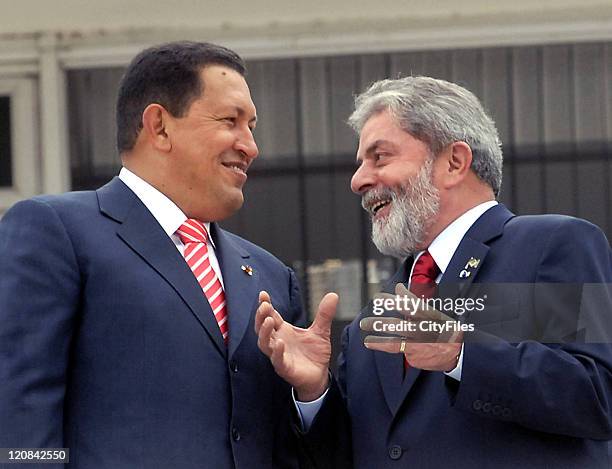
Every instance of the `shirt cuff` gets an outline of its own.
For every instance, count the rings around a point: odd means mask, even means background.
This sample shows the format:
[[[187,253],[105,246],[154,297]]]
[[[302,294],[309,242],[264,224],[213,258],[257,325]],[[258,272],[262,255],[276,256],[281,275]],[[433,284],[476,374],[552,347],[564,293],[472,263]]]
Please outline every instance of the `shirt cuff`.
[[[448,372],[445,372],[446,375],[458,381],[461,381],[462,370],[463,358],[464,348],[464,344],[462,344],[461,349],[456,367],[452,370]]]
[[[292,397],[299,415],[302,429],[304,432],[308,432],[313,421],[321,407],[323,403],[323,401],[329,390],[329,388],[318,398],[316,400],[308,402],[302,402],[297,400],[295,395],[295,391],[292,387]]]

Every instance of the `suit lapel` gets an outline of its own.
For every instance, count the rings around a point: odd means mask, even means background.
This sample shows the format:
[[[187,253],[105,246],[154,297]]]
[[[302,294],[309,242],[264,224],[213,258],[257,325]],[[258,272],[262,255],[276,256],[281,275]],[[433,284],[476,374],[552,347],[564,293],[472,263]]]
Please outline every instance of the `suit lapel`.
[[[248,327],[256,307],[258,298],[259,272],[248,264],[249,253],[239,246],[229,235],[215,224],[211,224],[211,233],[215,242],[217,255],[223,275],[224,284],[227,306],[229,326],[229,358],[231,358],[242,340]]]
[[[385,399],[389,408],[394,416],[403,400],[405,393],[405,381],[410,378],[414,381],[416,376],[412,377],[410,372],[404,380],[404,362],[403,357],[399,354],[392,354],[383,352],[373,351],[375,361],[379,378]],[[388,293],[395,294],[395,285],[398,283],[407,283],[408,279],[408,274],[414,258],[408,258],[402,265],[389,282],[385,286],[382,291]],[[413,369],[416,373],[420,370]],[[369,310],[371,312],[371,304]]]
[[[455,298],[464,297],[469,289],[484,262],[489,250],[488,246],[482,242],[470,238],[466,235],[461,242],[451,260],[440,282],[439,289],[439,296],[442,298]]]
[[[488,243],[502,234],[506,222],[514,216],[504,205],[498,204],[487,211],[474,223],[466,233],[456,250],[440,282],[440,292],[442,297],[454,298],[465,297],[471,286],[485,262],[489,249]]]
[[[465,296],[482,266],[489,251],[488,242],[502,234],[505,223],[514,216],[504,205],[498,204],[487,211],[472,225],[463,238],[453,256],[441,280],[439,287],[439,296],[443,298],[454,298]],[[409,368],[404,379],[401,379],[403,372],[403,357],[399,354],[389,354],[382,352],[373,352],[386,401],[393,415],[396,415],[410,390],[422,372],[415,368]],[[400,282],[406,283],[414,258],[408,258],[403,264],[383,291],[392,293],[396,284]]]
[[[101,212],[121,223],[117,230],[118,236],[164,279],[168,282],[187,305],[195,317],[205,330],[222,356],[226,356],[226,348],[221,334],[211,309],[196,279],[171,240],[163,230],[157,221],[137,197],[118,178],[114,178],[110,183],[97,191]]]

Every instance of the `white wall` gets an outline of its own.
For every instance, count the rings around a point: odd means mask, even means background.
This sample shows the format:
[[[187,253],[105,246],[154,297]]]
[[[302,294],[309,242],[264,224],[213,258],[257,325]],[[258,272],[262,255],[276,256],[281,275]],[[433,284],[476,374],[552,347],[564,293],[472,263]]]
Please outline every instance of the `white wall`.
[[[533,18],[543,20],[564,18],[568,19],[587,18],[595,20],[610,17],[612,6],[611,1],[593,0],[516,0],[510,1],[470,0],[399,1],[395,0],[315,0],[290,2],[283,0],[236,1],[232,2],[222,1],[174,0],[170,1],[148,0],[60,0],[2,0],[6,5],[1,8],[0,32],[23,33],[43,31],[84,32],[103,30],[161,27],[233,28],[274,27],[278,25],[315,23],[319,27],[327,23],[359,21],[376,23],[384,19],[402,19],[409,23],[419,24],[423,21],[468,22],[475,17],[487,16],[504,20],[515,15],[528,22]]]
[[[279,56],[355,52],[367,50],[389,50],[510,44],[569,42],[612,38],[612,0],[459,0],[404,0],[315,0],[290,2],[283,0],[222,1],[218,0],[0,0],[0,56],[6,56],[11,49],[25,50],[15,39],[34,40],[42,34],[49,33],[56,37],[67,55],[89,55],[82,50],[114,45],[115,49],[127,47],[121,62],[144,44],[179,38],[204,39],[221,42],[235,48],[246,56]]]

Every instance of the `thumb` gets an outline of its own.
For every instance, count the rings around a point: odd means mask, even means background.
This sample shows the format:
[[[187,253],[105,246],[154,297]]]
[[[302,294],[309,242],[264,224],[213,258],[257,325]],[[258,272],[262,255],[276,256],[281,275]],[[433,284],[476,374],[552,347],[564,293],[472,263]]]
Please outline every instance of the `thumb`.
[[[336,293],[327,293],[320,302],[317,313],[311,326],[317,333],[323,333],[329,335],[331,328],[331,324],[335,316],[339,298]]]
[[[269,295],[266,291],[262,290],[263,291],[260,291],[258,299],[260,304],[263,302],[266,302],[271,303],[271,300]]]

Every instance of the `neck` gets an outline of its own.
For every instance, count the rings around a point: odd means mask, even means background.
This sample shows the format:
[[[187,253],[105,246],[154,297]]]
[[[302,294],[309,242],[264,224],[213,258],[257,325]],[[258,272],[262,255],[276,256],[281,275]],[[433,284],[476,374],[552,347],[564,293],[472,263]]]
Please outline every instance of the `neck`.
[[[468,193],[464,196],[455,196],[446,201],[440,200],[440,206],[441,208],[435,220],[429,230],[425,241],[421,249],[426,249],[437,236],[453,222],[471,209],[483,203],[495,200],[492,190],[488,189],[487,193],[482,193],[478,196],[473,193],[471,198]]]

